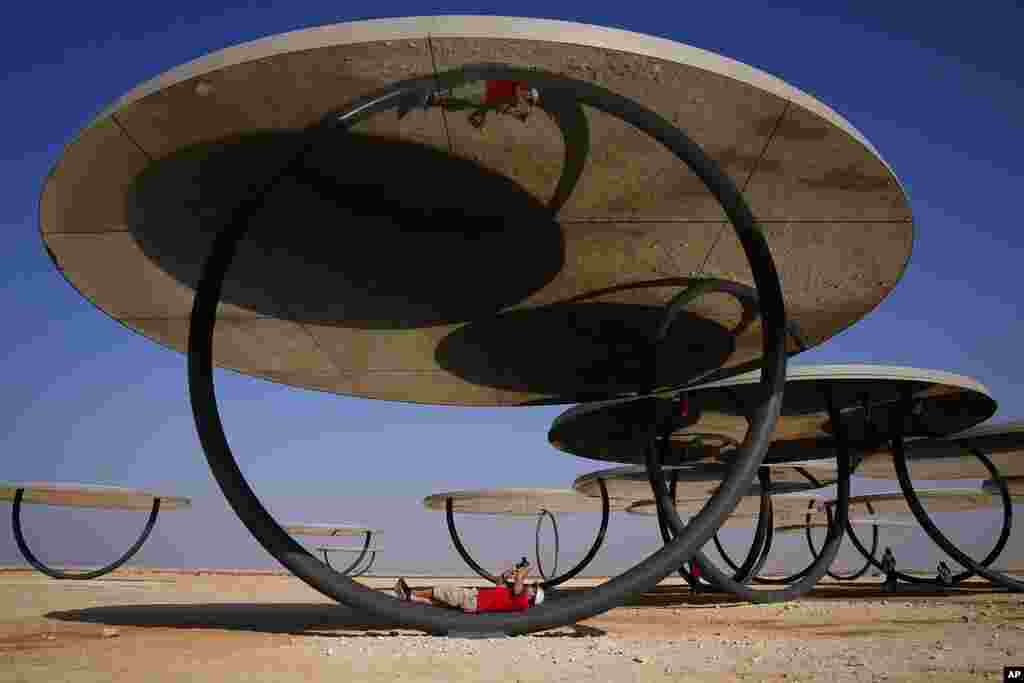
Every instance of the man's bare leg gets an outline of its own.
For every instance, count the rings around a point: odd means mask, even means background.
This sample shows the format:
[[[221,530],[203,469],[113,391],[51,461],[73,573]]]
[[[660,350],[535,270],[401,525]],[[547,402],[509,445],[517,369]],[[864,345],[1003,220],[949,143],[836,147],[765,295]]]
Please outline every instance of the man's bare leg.
[[[409,594],[411,601],[420,603],[433,605],[438,604],[443,604],[433,599],[433,589],[429,588],[423,589],[411,590]]]

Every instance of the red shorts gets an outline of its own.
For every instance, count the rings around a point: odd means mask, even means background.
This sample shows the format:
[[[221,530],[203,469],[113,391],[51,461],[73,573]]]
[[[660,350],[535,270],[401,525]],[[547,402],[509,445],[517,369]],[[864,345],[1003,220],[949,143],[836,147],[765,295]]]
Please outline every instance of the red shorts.
[[[485,104],[493,104],[503,102],[514,102],[517,98],[517,87],[521,83],[513,80],[489,80],[486,84]]]

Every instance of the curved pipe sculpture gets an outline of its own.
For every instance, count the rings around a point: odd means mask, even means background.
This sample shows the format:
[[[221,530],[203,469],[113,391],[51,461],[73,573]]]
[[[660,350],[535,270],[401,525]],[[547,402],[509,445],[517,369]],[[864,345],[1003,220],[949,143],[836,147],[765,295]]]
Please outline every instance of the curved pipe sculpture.
[[[824,393],[830,416],[833,420],[838,444],[838,490],[837,513],[829,528],[829,533],[820,556],[797,583],[784,589],[767,591],[752,590],[728,576],[712,563],[699,550],[695,555],[695,561],[714,584],[742,599],[761,604],[794,599],[812,590],[834,561],[843,537],[843,531],[848,522],[848,511],[850,480],[850,454],[845,424],[838,417],[830,389],[826,387]],[[647,451],[647,466],[651,484],[659,514],[664,514],[670,531],[678,535],[687,530],[670,500],[664,480],[659,449],[651,447]]]
[[[763,358],[762,383],[764,397],[729,477],[686,529],[679,528],[675,540],[618,577],[578,595],[540,605],[520,613],[465,614],[441,608],[404,602],[367,588],[335,572],[306,551],[284,531],[263,506],[242,473],[229,446],[218,411],[213,376],[212,345],[217,308],[226,275],[253,213],[261,207],[266,194],[285,178],[301,172],[307,152],[323,137],[342,134],[359,122],[410,100],[418,102],[434,87],[435,79],[414,79],[360,100],[308,129],[295,155],[241,201],[214,240],[203,265],[190,319],[188,347],[189,390],[196,428],[212,473],[234,512],[266,550],[293,574],[321,593],[344,604],[409,627],[442,634],[457,632],[523,633],[565,625],[601,613],[622,603],[626,596],[651,587],[690,558],[710,537],[732,511],[764,457],[780,410],[785,381],[785,303],[771,252],[747,204],[729,177],[691,140],[662,117],[627,98],[592,83],[545,72],[498,65],[475,65],[436,78],[447,86],[475,79],[509,79],[574,91],[577,101],[617,117],[651,136],[681,160],[705,183],[727,214],[747,257],[762,306]]]
[[[857,571],[846,575],[842,575],[832,572],[831,569],[827,572],[828,576],[838,581],[853,581],[864,575],[872,565],[871,558],[876,557],[879,539],[879,526],[873,523],[871,548],[865,560],[865,564]],[[819,553],[814,543],[811,528],[811,515],[809,511],[805,518],[805,535],[808,547],[813,558],[817,559]],[[832,513],[830,508],[826,508],[826,516],[830,526],[832,522]],[[866,505],[870,514],[874,514],[873,506],[867,500]],[[809,506],[813,505],[812,501]]]
[[[949,556],[968,570],[967,575],[977,574],[997,585],[1015,592],[1024,591],[1024,583],[1003,573],[988,569],[987,564],[992,562],[1002,550],[1012,522],[1012,501],[1005,481],[990,460],[978,451],[972,449],[974,455],[979,458],[992,474],[993,480],[999,488],[1004,506],[1004,521],[1003,532],[996,547],[981,563],[976,562],[953,544],[934,524],[917,495],[909,474],[902,434],[895,434],[893,440],[894,464],[900,486],[913,515],[931,539]],[[904,396],[905,415],[912,415],[912,404],[909,396]]]
[[[550,520],[554,536],[554,553],[553,566],[551,570],[553,575],[557,575],[557,570],[559,554],[559,533],[556,519],[550,511],[543,509],[538,516],[537,524],[535,534],[535,555],[538,571],[543,579],[548,580],[549,578],[544,570],[540,548],[540,539],[543,520],[546,518]],[[599,533],[603,541],[603,529],[606,528],[606,523],[603,517],[602,522],[602,532]]]
[[[800,571],[788,576],[775,579],[771,579],[758,576],[756,572],[753,576],[751,582],[764,585],[788,585],[800,580],[810,572],[815,567],[816,555],[807,566]],[[796,467],[795,470],[816,486],[821,487],[822,483],[807,470],[801,467]],[[772,538],[774,537],[774,519],[772,519],[773,533],[769,540],[769,551]],[[723,554],[723,559],[729,564],[730,558]],[[764,560],[767,560],[768,550],[764,555]],[[809,506],[813,506],[813,502],[809,502]],[[760,566],[757,572],[760,573]]]
[[[361,563],[368,553],[372,538],[372,531],[366,531],[363,546],[355,560],[343,570],[335,570],[342,574],[355,578],[363,574],[370,569],[376,558],[376,551],[372,551],[369,562],[359,572],[354,571]],[[323,548],[324,561],[327,566],[333,569],[328,557],[329,553],[329,549]]]
[[[714,545],[728,566],[735,572],[733,580],[740,583],[747,583],[760,571],[767,559],[767,554],[770,550],[774,530],[773,519],[773,508],[770,491],[770,474],[768,468],[762,467],[758,472],[761,489],[761,497],[759,514],[754,538],[747,556],[742,565],[738,566],[734,563],[720,541],[718,531],[713,537]]]
[[[34,554],[28,546],[23,535],[20,515],[24,489],[18,488],[15,493],[12,510],[12,524],[15,540],[20,552],[29,564],[42,573],[55,579],[68,580],[86,580],[96,578],[112,572],[133,557],[139,550],[148,538],[155,524],[160,508],[160,498],[155,498],[146,524],[141,534],[134,544],[117,560],[99,569],[77,573],[73,573],[51,568],[41,562]]]
[[[545,518],[543,513],[539,516],[537,528],[537,549],[538,568],[545,579],[540,585],[545,589],[556,586],[576,576],[592,561],[603,544],[606,534],[610,513],[610,502],[606,485],[600,478],[598,482],[601,493],[602,507],[602,518],[596,538],[590,549],[577,565],[562,575],[550,579],[545,576],[540,566],[539,542],[540,522]],[[462,542],[455,525],[454,518],[453,502],[452,498],[447,498],[445,505],[448,530],[456,550],[469,567],[481,577],[495,584],[503,583],[502,579],[486,571],[469,553]],[[557,561],[558,533],[555,525],[556,549],[556,567]],[[547,510],[543,512],[550,516],[554,525],[554,517]]]
[[[977,573],[992,582],[1013,590],[1022,590],[1013,584],[1024,587],[1024,583],[1014,580],[1001,573],[986,569],[1001,555],[1008,541],[1012,527],[1012,497],[998,469],[984,454],[973,448],[966,449],[980,460],[993,476],[993,482],[999,490],[1003,508],[1003,521],[1000,535],[992,549],[980,562],[965,563],[948,551],[943,543],[954,548],[951,542],[935,527],[916,494],[908,472],[902,436],[893,439],[894,464],[901,489],[914,516],[927,534],[947,555],[968,569],[952,576],[951,582],[954,586]],[[847,534],[854,546],[870,565],[880,571],[885,571],[873,552],[869,552],[864,546],[852,525],[847,525]],[[897,570],[892,573],[897,580],[912,584],[937,584],[934,579],[915,576]],[[935,536],[922,521],[923,516],[934,531]],[[974,567],[985,569],[986,573],[976,571]],[[901,458],[904,475],[900,478]],[[920,512],[920,517],[915,510],[915,504]],[[998,577],[994,580],[985,573]],[[961,552],[957,548],[957,553],[966,558]],[[1009,581],[1010,586],[1002,582]],[[944,543],[938,542],[940,537]]]

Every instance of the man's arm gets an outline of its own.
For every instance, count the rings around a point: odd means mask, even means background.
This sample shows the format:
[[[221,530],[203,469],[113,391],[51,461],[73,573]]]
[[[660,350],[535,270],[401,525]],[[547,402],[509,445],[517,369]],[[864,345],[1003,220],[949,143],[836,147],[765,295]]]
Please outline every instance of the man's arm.
[[[513,570],[513,578],[512,595],[519,595],[524,591],[525,583],[529,570],[529,565],[520,569]]]

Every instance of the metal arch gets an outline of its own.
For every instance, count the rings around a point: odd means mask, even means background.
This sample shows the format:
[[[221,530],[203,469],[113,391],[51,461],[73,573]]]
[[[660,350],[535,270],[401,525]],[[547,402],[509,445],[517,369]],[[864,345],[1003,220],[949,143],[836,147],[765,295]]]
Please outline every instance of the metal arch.
[[[766,559],[765,545],[770,549],[771,544],[768,539],[774,535],[773,520],[773,506],[770,493],[770,477],[768,468],[761,467],[758,473],[761,487],[761,496],[758,523],[749,551],[742,565],[736,565],[721,543],[719,536],[720,530],[712,537],[716,549],[729,567],[735,572],[733,580],[740,583],[746,583],[759,572]]]
[[[999,552],[992,552],[984,559],[989,561],[978,563],[957,548],[934,524],[917,495],[909,474],[902,434],[896,433],[893,439],[893,449],[894,463],[900,487],[914,516],[931,539],[949,556],[968,570],[968,575],[977,574],[995,584],[1014,592],[1024,591],[1024,582],[1014,579],[1006,574],[988,569],[987,564],[994,560],[1002,550],[1002,546],[997,547]],[[1012,500],[1005,482],[998,470],[980,451],[973,450],[975,454],[993,475],[993,480],[999,486],[1004,505],[1004,535],[1009,536],[1009,527],[1012,520]],[[903,402],[908,414],[910,406],[910,397],[905,394]],[[1001,535],[1000,542],[1005,539]]]
[[[449,533],[456,550],[469,567],[481,577],[495,584],[502,584],[501,578],[486,571],[469,553],[463,544],[456,528],[454,518],[453,499],[448,497],[445,504],[446,514],[446,519]]]
[[[554,535],[555,547],[553,566],[552,573],[556,575],[559,555],[559,534],[556,519],[552,513],[546,509],[542,509],[538,516],[535,537],[535,555],[538,571],[541,577],[546,580],[549,578],[546,574],[543,568],[540,547],[540,539],[542,523],[546,516],[550,519]]]
[[[872,540],[870,553],[865,559],[865,564],[856,572],[844,576],[833,572],[830,569],[826,574],[837,581],[853,581],[864,575],[872,565],[870,558],[875,557],[877,552],[879,537],[879,529],[878,524],[872,524]],[[814,544],[811,529],[811,514],[809,511],[805,517],[805,537],[812,557],[817,558],[818,552]],[[826,516],[829,524],[832,524],[832,513],[830,508],[826,507]],[[870,514],[874,515],[874,509],[869,500],[864,502]],[[814,504],[810,501],[809,508]]]
[[[368,562],[365,566],[360,569],[356,570],[348,576],[354,578],[365,575],[369,572],[373,565],[377,556],[377,551],[371,551]]]
[[[369,560],[363,568],[359,569],[354,569],[351,567],[347,570],[339,572],[351,578],[356,578],[363,575],[370,570],[375,561],[377,554],[377,550],[369,551]],[[324,555],[324,563],[329,567],[333,569],[333,565],[330,563],[327,550],[326,549],[322,551]]]
[[[743,599],[760,604],[793,599],[809,592],[834,561],[843,537],[844,528],[848,523],[848,511],[850,480],[850,451],[845,424],[836,419],[836,438],[838,445],[838,487],[837,514],[829,528],[829,533],[821,554],[802,578],[795,584],[784,589],[765,591],[752,590],[743,584],[733,580],[708,560],[702,552],[696,552],[694,558],[717,585]],[[686,529],[674,506],[670,507],[658,450],[654,448],[647,448],[647,467],[656,505],[662,508],[671,531],[679,533]],[[823,389],[830,417],[837,418],[839,414],[834,403],[831,386],[826,385]]]
[[[763,585],[786,585],[791,584],[801,579],[805,576],[815,567],[816,556],[811,561],[804,569],[789,576],[773,579],[761,577],[756,574],[752,577],[752,582]],[[812,474],[803,467],[795,467],[794,469],[812,483],[818,487],[822,486],[821,482]],[[813,501],[809,503],[809,508],[813,506]],[[810,519],[808,513],[807,522]],[[774,527],[774,518],[773,520],[773,529]]]
[[[539,553],[539,541],[537,549],[538,567],[544,580],[540,585],[545,589],[554,587],[574,577],[589,565],[603,544],[606,534],[610,513],[610,502],[606,485],[603,479],[597,479],[601,493],[602,507],[602,518],[595,540],[590,549],[577,565],[560,576],[548,579],[540,566]],[[456,550],[467,564],[481,577],[496,584],[500,584],[504,581],[499,577],[489,573],[478,563],[474,560],[462,543],[455,525],[452,498],[446,498],[446,516],[449,532]],[[557,526],[555,526],[556,542],[557,548]],[[538,522],[538,540],[540,527]],[[544,518],[541,514],[539,521]]]
[[[743,197],[729,177],[695,143],[660,116],[637,103],[593,83],[540,71],[497,65],[463,66],[460,79],[509,78],[573,90],[578,101],[621,119],[657,140],[698,175],[723,207],[745,252],[762,304],[763,354],[761,384],[764,398],[728,477],[685,531],[672,542],[621,575],[593,589],[517,613],[466,614],[427,605],[410,604],[371,590],[331,570],[290,537],[265,509],[240,470],[226,438],[218,410],[213,379],[212,345],[216,314],[224,279],[250,218],[279,181],[301,170],[306,153],[324,136],[349,127],[377,113],[420,99],[432,86],[433,79],[413,79],[358,100],[348,108],[307,129],[301,148],[275,175],[256,187],[241,201],[215,238],[201,270],[190,319],[188,351],[189,392],[198,435],[212,473],[237,516],[266,550],[296,576],[331,599],[409,627],[441,634],[466,631],[516,634],[557,627],[593,616],[621,604],[626,596],[648,588],[693,556],[737,505],[743,489],[763,460],[780,412],[787,363],[785,306],[777,271],[766,240]],[[449,74],[437,78],[452,80]]]
[[[359,575],[364,572],[356,573],[352,573],[367,555],[372,538],[372,531],[364,531],[365,538],[363,546],[357,557],[349,566],[342,570],[335,570],[344,575],[348,575],[354,577]],[[324,557],[324,561],[327,566],[334,569],[328,558],[329,552],[327,548],[322,549]],[[332,537],[337,536],[337,529],[331,535]],[[369,569],[369,564],[365,570]],[[376,551],[373,552],[375,557]],[[371,565],[373,560],[371,558]]]
[[[674,536],[670,531],[662,513],[660,507],[656,506],[657,519],[661,535],[663,539],[663,544],[668,545],[673,540]],[[680,576],[684,578],[694,591],[701,589],[699,579],[686,569],[685,564],[680,566],[677,570]],[[673,469],[671,475],[671,479],[669,487],[669,496],[674,506],[675,504],[678,479],[678,471]]]
[[[155,498],[146,524],[140,536],[135,542],[120,558],[100,569],[77,573],[71,573],[51,568],[41,562],[34,554],[28,546],[23,535],[20,514],[25,488],[18,488],[15,493],[12,509],[12,527],[16,543],[22,555],[29,564],[42,573],[55,579],[68,580],[86,580],[100,577],[113,571],[122,565],[135,555],[148,538],[155,524],[159,512],[161,499]]]
[[[993,548],[976,566],[986,569],[988,573],[1001,577],[1024,587],[1024,583],[1016,581],[1002,574],[987,569],[1001,554],[1010,536],[1012,524],[1012,499],[1001,473],[985,455],[976,449],[969,447],[964,448],[976,456],[989,471],[1000,490],[1004,513],[1003,524],[1000,536]],[[977,571],[948,552],[944,546],[929,532],[919,517],[915,513],[915,517],[924,530],[935,543],[956,561],[968,569],[953,575],[951,583],[955,585],[976,574],[980,574],[986,579],[1009,588],[1001,580],[994,580]],[[847,525],[847,533],[856,548],[872,566],[881,571],[885,571],[873,553],[869,553],[864,547],[852,525]],[[906,583],[935,585],[939,583],[934,579],[918,577],[895,570],[891,573],[898,580]],[[926,511],[915,494],[908,470],[907,477],[911,492],[926,519],[931,523]],[[912,513],[914,508],[906,491],[901,481],[900,485]],[[899,478],[899,467],[897,463],[896,447],[894,439],[893,451],[895,468]],[[932,525],[938,535],[948,544],[952,545],[938,529]],[[902,437],[899,441],[899,450],[903,451]],[[1021,590],[1015,587],[1010,590]],[[906,464],[904,456],[904,468]]]
[[[575,567],[560,576],[546,581],[541,584],[544,588],[554,587],[572,578],[581,572],[594,558],[602,546],[605,538],[610,514],[610,503],[606,485],[603,479],[598,478],[598,482],[602,501],[602,517],[598,532],[594,542],[586,554]]]

